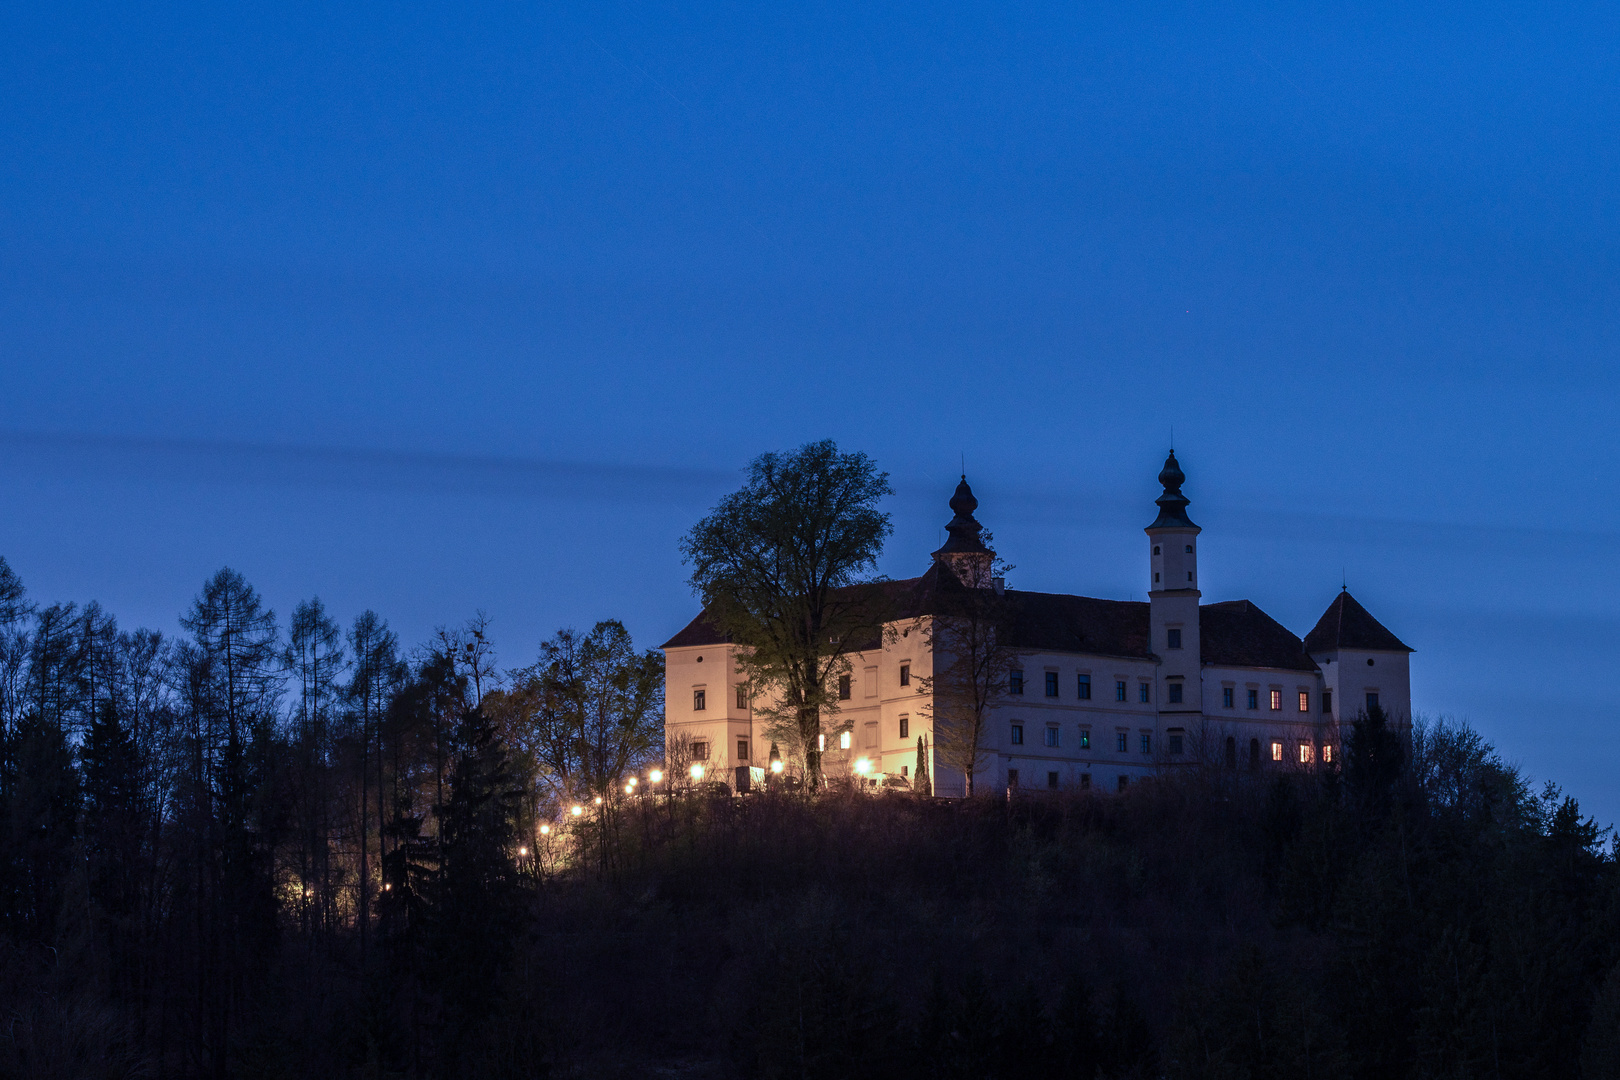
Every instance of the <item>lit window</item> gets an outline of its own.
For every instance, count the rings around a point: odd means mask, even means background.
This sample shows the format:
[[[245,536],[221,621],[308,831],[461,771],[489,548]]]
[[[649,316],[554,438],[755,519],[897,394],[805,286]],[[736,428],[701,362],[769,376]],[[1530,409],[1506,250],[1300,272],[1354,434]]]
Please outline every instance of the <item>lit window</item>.
[[[1045,696],[1056,698],[1059,694],[1059,677],[1057,672],[1049,671],[1045,673]]]
[[[1151,734],[1142,734],[1140,737],[1140,749],[1142,754],[1151,754],[1152,740]]]
[[[1172,755],[1179,755],[1183,753],[1183,735],[1180,733],[1173,733],[1169,734],[1169,741],[1168,752]]]
[[[1011,724],[1010,741],[1012,745],[1023,745],[1023,725],[1019,724]]]
[[[1258,691],[1252,688],[1247,691],[1247,709],[1254,710],[1258,708]]]
[[[1274,711],[1281,711],[1281,691],[1274,689],[1270,691],[1270,709]]]
[[[1170,649],[1178,649],[1182,648],[1182,632],[1180,628],[1170,628],[1167,632],[1167,647]]]
[[[839,748],[842,750],[848,750],[851,745],[851,732],[845,731],[840,733],[839,738]]]
[[[1324,763],[1331,763],[1333,759],[1333,749],[1331,744],[1325,744],[1322,748],[1323,759]]]
[[[699,741],[693,742],[691,747],[694,760],[701,761],[708,760],[709,752],[708,742]]]
[[[1085,750],[1090,748],[1090,731],[1087,729],[1082,729],[1079,734],[1080,744],[1080,749]]]
[[[1379,696],[1377,692],[1368,692],[1366,695],[1366,709],[1370,712],[1379,707]]]
[[[1273,761],[1283,761],[1282,754],[1283,748],[1281,742],[1271,742],[1271,756]]]
[[[739,739],[737,742],[737,760],[746,762],[749,758],[749,744],[747,739]]]
[[[1324,690],[1321,695],[1321,710],[1323,714],[1331,713],[1332,709],[1332,692],[1329,690]]]
[[[899,738],[904,739],[909,739],[909,718],[906,714],[899,717]]]
[[[1129,783],[1129,779],[1128,776],[1122,775],[1118,777],[1117,784],[1117,789],[1120,793],[1126,791]]]
[[[1222,692],[1223,696],[1223,707],[1229,709],[1234,708],[1234,688],[1230,687],[1225,687]]]
[[[1139,702],[1148,704],[1151,700],[1151,691],[1150,684],[1142,681],[1139,685]]]
[[[1091,680],[1089,674],[1079,674],[1077,677],[1077,697],[1081,700],[1089,700],[1091,697]]]
[[[1309,764],[1314,760],[1313,747],[1309,744],[1302,743],[1299,748],[1300,759],[1300,763],[1305,764]]]
[[[1055,771],[1049,771],[1047,774],[1047,787],[1054,790],[1059,787],[1059,773]]]
[[[698,688],[693,690],[693,698],[694,702],[693,707],[695,711],[701,711],[706,710],[706,689]]]
[[[1117,745],[1117,753],[1128,753],[1128,734],[1124,732],[1118,732],[1116,741]]]
[[[1080,779],[1080,785],[1082,790],[1089,790],[1091,786],[1091,774],[1087,773],[1082,773]]]
[[[839,700],[850,700],[852,695],[851,692],[851,676],[847,675],[840,675],[838,682],[838,696]]]
[[[1008,684],[1008,693],[1016,695],[1022,695],[1024,691],[1024,672],[1020,669],[1013,669],[1009,671]]]
[[[1309,693],[1305,691],[1300,691],[1298,697],[1298,706],[1301,713],[1309,712]]]
[[[1172,681],[1167,685],[1168,693],[1168,702],[1173,704],[1183,702],[1183,683],[1176,681]]]
[[[902,686],[910,686],[910,664],[903,664],[900,666],[899,683]]]
[[[1060,729],[1055,726],[1048,726],[1045,730],[1045,745],[1048,747],[1058,747],[1060,744]]]
[[[746,710],[748,707],[748,702],[746,688],[744,684],[738,684],[736,688],[736,707],[740,710]]]
[[[1125,681],[1116,681],[1116,701],[1123,702],[1127,700],[1127,685]]]

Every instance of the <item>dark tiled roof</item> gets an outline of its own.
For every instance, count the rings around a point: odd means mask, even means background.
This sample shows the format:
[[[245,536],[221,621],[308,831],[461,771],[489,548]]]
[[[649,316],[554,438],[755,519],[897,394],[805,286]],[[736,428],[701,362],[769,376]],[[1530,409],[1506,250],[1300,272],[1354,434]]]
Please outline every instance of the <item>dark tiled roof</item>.
[[[1015,613],[1011,643],[1015,648],[1151,659],[1149,605],[1145,602],[1126,602],[1063,594],[1012,591],[1008,593]]]
[[[659,648],[664,649],[704,645],[723,644],[729,640],[728,636],[721,633],[709,619],[706,609],[696,617],[684,628]]]
[[[1305,639],[1305,647],[1308,652],[1317,654],[1343,649],[1413,652],[1411,648],[1404,644],[1372,616],[1346,591],[1341,591]]]
[[[1202,662],[1207,665],[1239,667],[1257,667],[1315,672],[1319,670],[1299,638],[1248,600],[1238,600],[1200,606],[1200,649]]]

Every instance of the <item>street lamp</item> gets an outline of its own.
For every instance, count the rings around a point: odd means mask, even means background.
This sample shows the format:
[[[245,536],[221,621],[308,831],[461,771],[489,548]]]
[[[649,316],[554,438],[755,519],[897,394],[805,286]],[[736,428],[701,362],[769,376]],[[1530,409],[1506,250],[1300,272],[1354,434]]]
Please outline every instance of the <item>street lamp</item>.
[[[780,774],[784,769],[780,751],[776,743],[772,742],[769,754],[769,768],[772,774]]]
[[[594,797],[594,804],[598,806],[602,805],[604,799],[599,795]]]
[[[540,835],[549,835],[552,827],[548,824],[541,824],[539,829]]]
[[[575,804],[577,805],[572,806],[570,812],[572,815],[577,817],[583,815],[583,810],[582,806]]]
[[[694,781],[701,781],[704,774],[704,766],[700,763],[695,763],[690,767],[689,774]]]
[[[869,759],[865,758],[861,758],[855,764],[855,771],[863,776],[871,770],[871,763]]]
[[[638,778],[633,776],[628,779],[628,787],[633,788],[638,784]]]
[[[656,784],[663,780],[663,774],[662,770],[654,768],[649,771],[649,783]]]

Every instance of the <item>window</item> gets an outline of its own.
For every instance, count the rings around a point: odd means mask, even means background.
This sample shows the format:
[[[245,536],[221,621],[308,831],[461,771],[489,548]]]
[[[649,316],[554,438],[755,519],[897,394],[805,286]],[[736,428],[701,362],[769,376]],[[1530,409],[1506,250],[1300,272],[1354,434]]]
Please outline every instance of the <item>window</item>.
[[[1008,779],[1007,783],[1009,788],[1017,788],[1019,780],[1019,770],[1010,768],[1008,771]]]
[[[902,778],[909,778],[909,766],[903,764],[901,767],[901,772]]]
[[[1142,681],[1139,685],[1139,702],[1148,704],[1151,700],[1151,687],[1149,683]]]
[[[1182,649],[1182,632],[1180,628],[1170,628],[1167,632],[1167,647],[1170,649]]]
[[[1152,549],[1153,555],[1161,555],[1161,549],[1159,545],[1154,545]]]
[[[1045,696],[1054,698],[1059,696],[1059,672],[1049,671],[1045,673]]]
[[[873,666],[864,668],[863,686],[864,690],[864,697],[871,698],[878,696],[878,668]]]
[[[1366,692],[1366,709],[1370,712],[1379,707],[1379,696],[1377,692]]]
[[[745,684],[738,684],[736,687],[736,707],[740,710],[746,710],[748,707],[748,698]]]
[[[1010,731],[1010,741],[1012,745],[1022,745],[1024,732],[1022,724],[1012,724]]]
[[[876,748],[879,744],[879,724],[875,721],[864,724],[864,733],[863,746],[870,748]]]
[[[1091,774],[1087,773],[1082,773],[1080,779],[1080,785],[1082,790],[1090,790],[1091,786]]]
[[[1333,748],[1331,744],[1324,744],[1322,748],[1322,754],[1324,763],[1331,763],[1333,759]]]
[[[1120,792],[1124,792],[1128,789],[1129,780],[1128,776],[1122,775],[1118,777],[1117,784],[1117,790]]]
[[[902,687],[910,685],[910,677],[911,671],[909,662],[900,666],[899,683]]]
[[[1125,681],[1116,681],[1116,701],[1123,702],[1127,700],[1127,685]]]
[[[1140,752],[1145,755],[1152,753],[1152,735],[1144,733],[1140,735]]]
[[[1056,725],[1048,726],[1045,730],[1045,746],[1053,748],[1059,747],[1060,743],[1060,730]]]
[[[1059,772],[1055,771],[1048,771],[1047,776],[1047,785],[1048,789],[1055,790],[1059,787]]]
[[[1222,703],[1224,708],[1230,709],[1234,707],[1234,688],[1230,687],[1224,687],[1222,693],[1223,698]]]
[[[737,758],[740,762],[749,760],[749,742],[745,739],[739,739],[737,742]]]
[[[1321,695],[1321,711],[1325,714],[1331,713],[1332,709],[1332,690],[1324,690]]]
[[[1077,697],[1081,700],[1090,700],[1091,696],[1091,682],[1089,674],[1082,673],[1077,676]]]
[[[848,675],[840,675],[838,681],[838,700],[850,700],[852,695],[851,690],[851,677]]]
[[[824,732],[817,735],[817,748],[818,752],[825,752],[826,740]]]
[[[1183,753],[1183,734],[1175,732],[1171,732],[1168,737],[1169,742],[1168,751],[1171,755],[1179,755]]]
[[[1281,691],[1273,688],[1270,692],[1270,709],[1273,711],[1281,711]]]
[[[1282,755],[1283,748],[1281,742],[1271,742],[1271,757],[1273,761],[1279,762],[1283,760]]]
[[[1176,681],[1171,681],[1167,686],[1169,703],[1181,703],[1183,700],[1183,683]]]
[[[1080,744],[1080,749],[1085,750],[1090,748],[1090,733],[1089,729],[1081,729],[1079,736]]]
[[[1013,669],[1009,671],[1008,682],[1008,693],[1021,696],[1024,692],[1024,672],[1020,669]]]
[[[1249,764],[1251,769],[1258,768],[1261,760],[1260,751],[1260,744],[1258,738],[1251,738],[1249,746]]]
[[[702,688],[697,688],[693,690],[694,711],[702,711],[706,710],[706,690]]]
[[[1313,747],[1310,744],[1302,743],[1299,747],[1300,764],[1310,764],[1314,759]]]
[[[1184,549],[1186,554],[1192,554],[1194,550],[1193,545],[1187,544]]]
[[[1305,691],[1300,691],[1298,697],[1299,701],[1298,704],[1300,713],[1304,713],[1309,711],[1309,693]]]
[[[703,741],[699,741],[691,743],[692,756],[695,761],[704,761],[708,760],[709,754],[709,747],[707,742]]]
[[[1190,570],[1187,573],[1187,581],[1192,583],[1193,579],[1193,574]]]
[[[1154,582],[1156,583],[1160,582],[1160,573],[1155,571],[1154,576]]]
[[[1247,692],[1247,709],[1254,710],[1258,708],[1258,690],[1251,688]]]
[[[899,717],[899,738],[903,740],[909,738],[909,718],[906,714]]]
[[[850,749],[851,743],[851,732],[846,731],[839,733],[839,749],[846,750]]]
[[[1128,753],[1128,734],[1125,732],[1117,732],[1116,747],[1118,753]]]

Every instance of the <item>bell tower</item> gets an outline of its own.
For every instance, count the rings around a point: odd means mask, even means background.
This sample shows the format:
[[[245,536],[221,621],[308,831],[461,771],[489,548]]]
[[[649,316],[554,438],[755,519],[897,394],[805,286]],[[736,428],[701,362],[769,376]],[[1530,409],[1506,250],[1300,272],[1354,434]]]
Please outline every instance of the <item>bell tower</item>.
[[[973,516],[979,504],[963,474],[959,484],[948,504],[954,516],[945,528],[949,535],[944,545],[933,554],[934,559],[948,567],[963,584],[971,588],[990,588],[993,583],[991,577],[995,554],[982,542],[982,525]]]
[[[1146,530],[1150,545],[1150,649],[1159,659],[1157,710],[1162,714],[1201,713],[1201,667],[1197,557],[1197,538],[1202,530],[1185,514],[1189,502],[1180,489],[1186,479],[1172,448],[1158,477],[1164,491],[1156,501],[1160,514]]]

